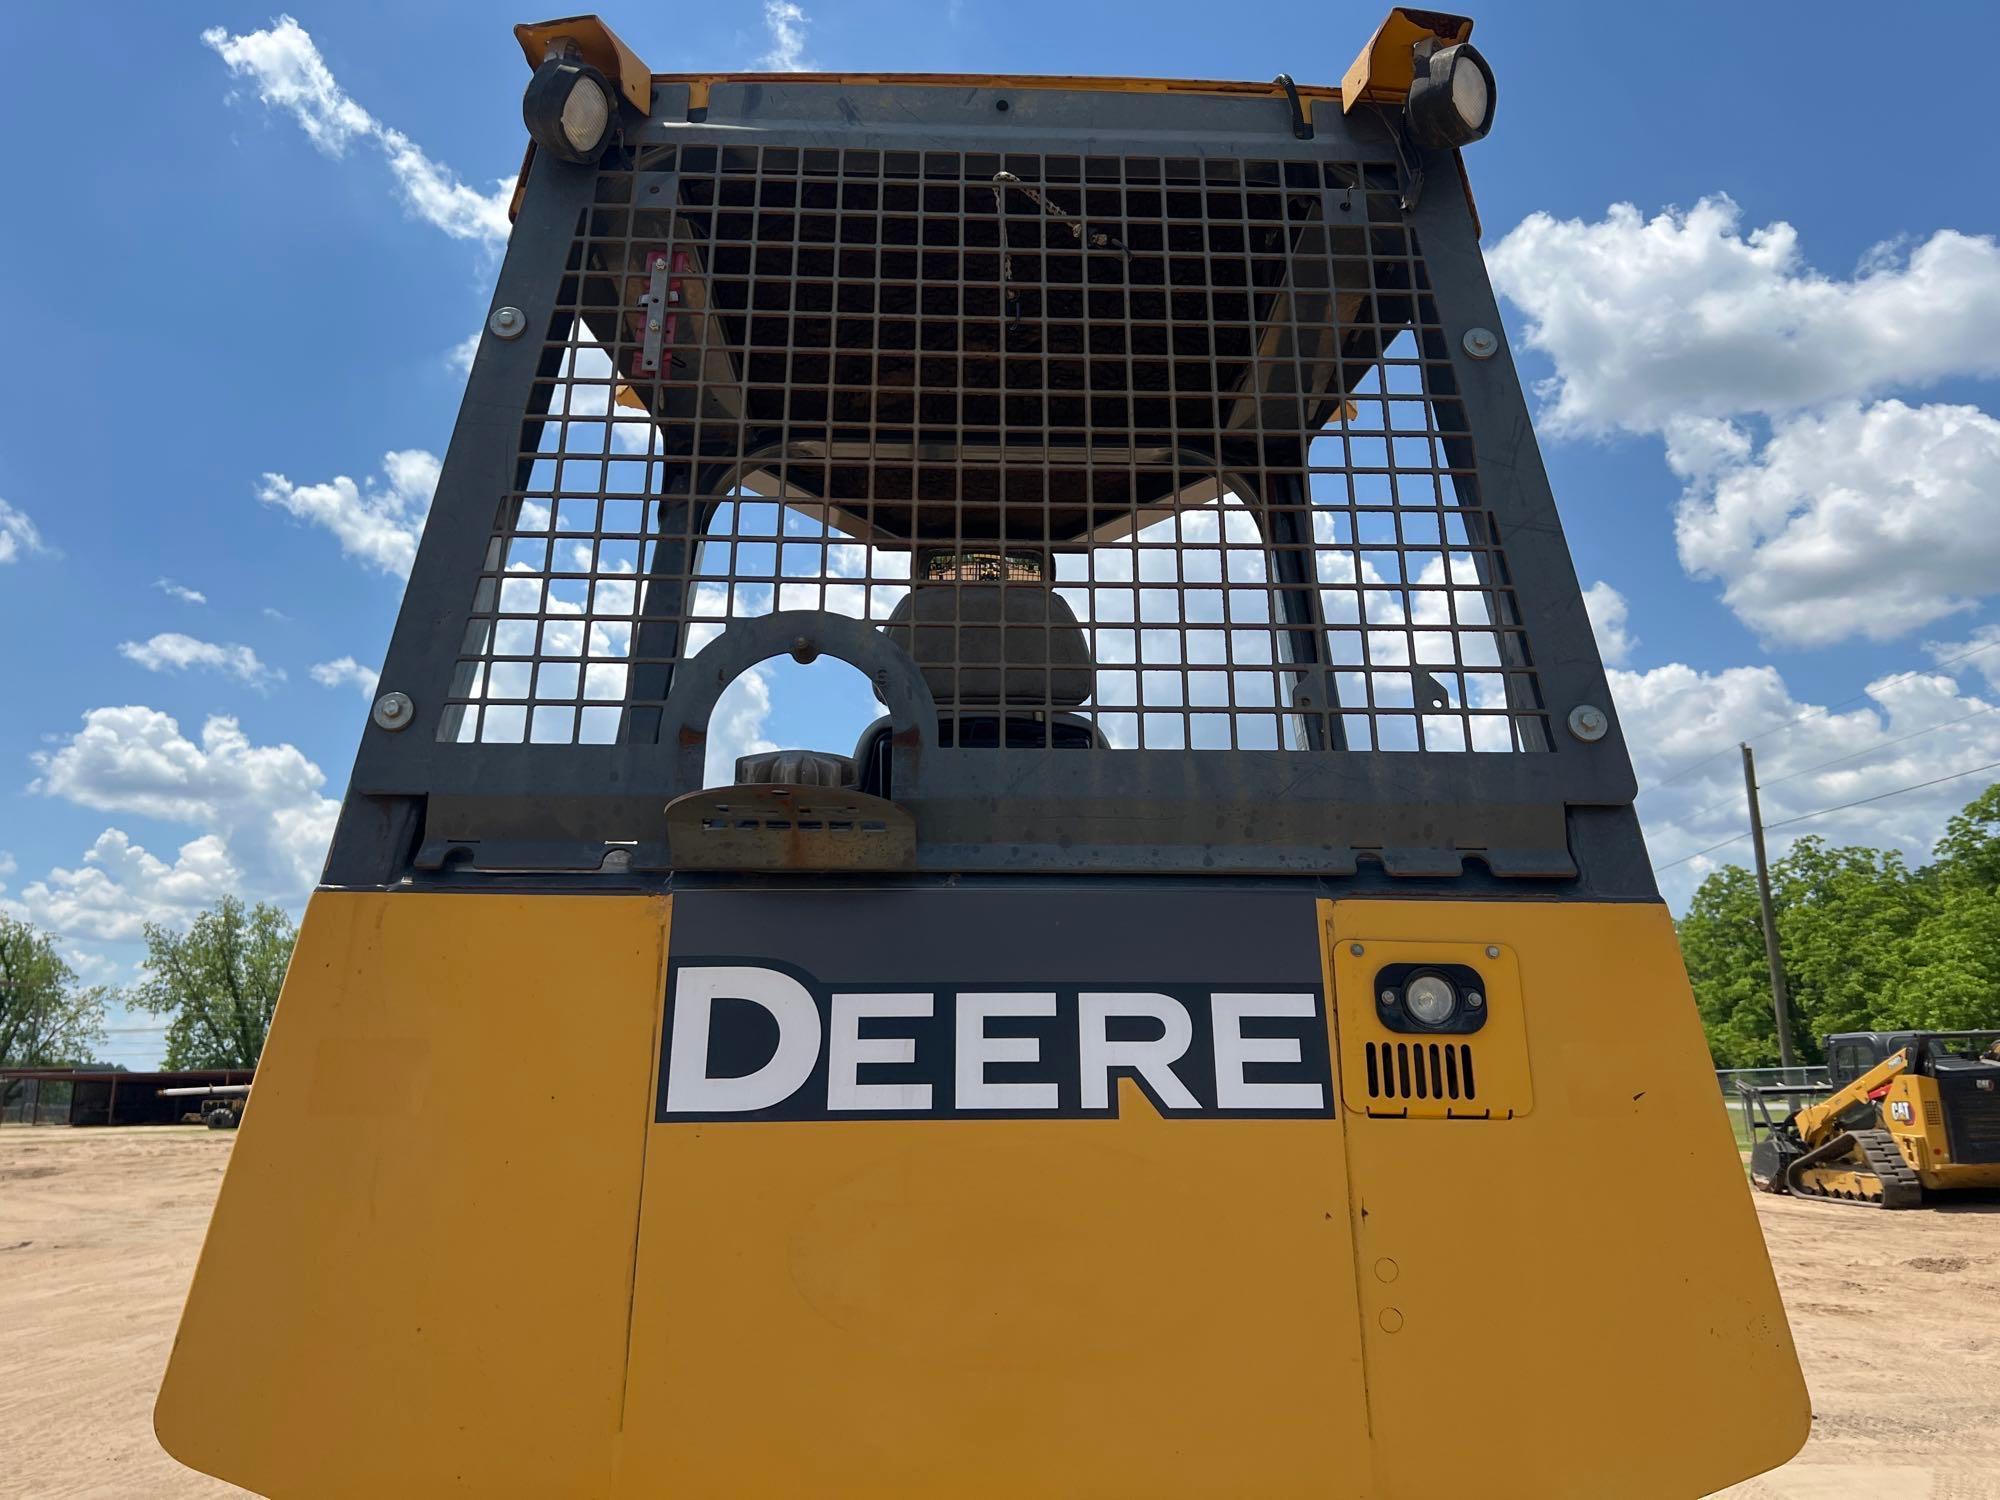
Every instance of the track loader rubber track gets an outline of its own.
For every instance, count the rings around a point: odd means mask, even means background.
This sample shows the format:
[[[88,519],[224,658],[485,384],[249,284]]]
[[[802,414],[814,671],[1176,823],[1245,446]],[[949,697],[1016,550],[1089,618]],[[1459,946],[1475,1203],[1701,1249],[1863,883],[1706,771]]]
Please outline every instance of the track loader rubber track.
[[[1795,1196],[1819,1200],[1846,1202],[1889,1209],[1918,1207],[1922,1200],[1921,1181],[1903,1159],[1893,1137],[1885,1130],[1873,1129],[1844,1133],[1808,1151],[1791,1162],[1785,1173],[1785,1188]],[[1811,1174],[1818,1168],[1837,1170],[1872,1179],[1880,1186],[1876,1195],[1823,1188],[1811,1180]]]

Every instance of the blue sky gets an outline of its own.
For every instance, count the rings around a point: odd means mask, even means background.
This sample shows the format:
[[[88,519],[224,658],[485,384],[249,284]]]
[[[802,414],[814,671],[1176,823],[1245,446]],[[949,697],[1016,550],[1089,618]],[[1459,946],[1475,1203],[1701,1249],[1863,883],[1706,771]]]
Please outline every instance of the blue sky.
[[[53,929],[88,978],[128,982],[142,920],[179,921],[229,888],[299,906],[321,855],[464,376],[453,355],[479,323],[498,258],[496,186],[521,160],[519,10],[475,5],[350,4],[298,8],[289,27],[262,4],[101,6],[84,75],[53,61],[21,66],[0,107],[17,149],[0,258],[13,356],[0,367],[0,903]],[[1959,774],[2000,754],[2000,422],[2000,258],[1999,151],[1984,98],[1949,84],[1951,66],[1886,74],[1879,8],[1828,5],[1798,34],[1746,36],[1740,5],[1656,7],[1626,36],[1602,6],[1492,4],[1475,33],[1500,82],[1498,126],[1467,155],[1513,340],[1536,397],[1545,453],[1638,762],[1648,834],[1671,900],[1745,844],[1685,858],[1743,829],[1735,741],[1756,736],[1772,822],[1861,798],[1881,799],[1779,830],[1925,851],[1947,817],[1995,773]],[[725,0],[707,8],[641,6],[606,16],[655,68],[1118,73],[1334,82],[1380,16],[1376,8],[1268,2],[1219,14],[1212,5]],[[811,699],[739,705],[751,730],[812,744]],[[1984,8],[1929,5],[1927,35],[1980,35]],[[120,1031],[110,1050],[135,1065],[156,1055],[152,1034]],[[60,150],[33,149],[56,121]]]

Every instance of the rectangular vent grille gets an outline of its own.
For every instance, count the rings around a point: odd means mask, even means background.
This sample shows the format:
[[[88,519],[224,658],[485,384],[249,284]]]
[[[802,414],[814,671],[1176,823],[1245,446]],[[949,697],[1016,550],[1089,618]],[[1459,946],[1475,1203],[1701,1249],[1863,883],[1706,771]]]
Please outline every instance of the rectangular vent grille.
[[[1372,1099],[1477,1100],[1477,1091],[1472,1048],[1464,1043],[1370,1042],[1364,1047],[1368,1095]]]

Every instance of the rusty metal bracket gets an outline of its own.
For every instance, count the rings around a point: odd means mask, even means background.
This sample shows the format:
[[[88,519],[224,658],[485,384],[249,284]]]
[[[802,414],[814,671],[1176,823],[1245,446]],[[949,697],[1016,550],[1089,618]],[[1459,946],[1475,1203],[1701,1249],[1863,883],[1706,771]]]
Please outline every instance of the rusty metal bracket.
[[[666,805],[667,834],[673,869],[684,870],[892,871],[916,869],[916,820],[909,811],[888,800],[851,790],[798,785],[762,784],[715,788],[685,794]]]

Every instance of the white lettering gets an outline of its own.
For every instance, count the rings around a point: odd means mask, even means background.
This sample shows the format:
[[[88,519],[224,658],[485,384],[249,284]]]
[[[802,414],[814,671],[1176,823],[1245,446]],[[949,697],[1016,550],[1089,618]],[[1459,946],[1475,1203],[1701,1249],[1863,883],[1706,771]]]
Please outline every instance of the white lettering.
[[[819,1010],[809,990],[787,975],[760,967],[683,967],[677,976],[665,1110],[670,1113],[729,1113],[754,1111],[774,1106],[791,1097],[809,1077],[818,1058],[822,1030]],[[763,1007],[778,1023],[779,1039],[771,1059],[750,1073],[735,1077],[712,1077],[707,1071],[713,1001],[719,998],[743,1000]]]
[[[860,1064],[909,1064],[915,1060],[916,1043],[912,1037],[861,1038],[858,1023],[864,1017],[930,1017],[933,1012],[933,995],[926,993],[843,993],[832,996],[829,1032],[829,1074],[827,1107],[829,1111],[928,1110],[932,1103],[932,1086],[927,1083],[858,1083],[857,1069]]]
[[[1057,996],[1052,993],[960,993],[956,1006],[955,1104],[957,1109],[1055,1110],[1060,1102],[1056,1083],[989,1083],[984,1075],[988,1063],[1034,1063],[1040,1060],[1040,1042],[1034,1037],[990,1038],[984,1031],[989,1017],[1049,1017],[1057,1014]]]
[[[1192,1040],[1193,1028],[1184,1005],[1164,994],[1083,991],[1079,996],[1079,1045],[1081,1064],[1082,1107],[1098,1110],[1109,1106],[1109,1071],[1116,1066],[1136,1070],[1164,1106],[1175,1109],[1198,1109],[1199,1101],[1170,1068],[1185,1053]],[[1107,1039],[1107,1021],[1113,1017],[1142,1017],[1157,1020],[1163,1027],[1162,1037],[1151,1040],[1113,1042]]]
[[[1211,1007],[1218,1107],[1223,1109],[1315,1111],[1323,1107],[1323,1088],[1317,1083],[1250,1083],[1243,1075],[1247,1063],[1300,1063],[1301,1047],[1297,1037],[1249,1038],[1242,1035],[1242,1021],[1248,1017],[1305,1018],[1315,1014],[1315,1000],[1312,994],[1250,994],[1218,992],[1212,996]]]

